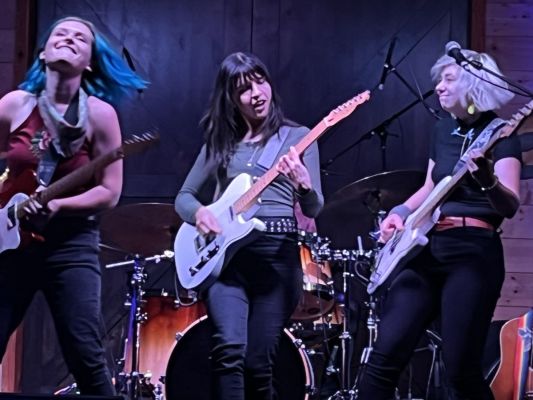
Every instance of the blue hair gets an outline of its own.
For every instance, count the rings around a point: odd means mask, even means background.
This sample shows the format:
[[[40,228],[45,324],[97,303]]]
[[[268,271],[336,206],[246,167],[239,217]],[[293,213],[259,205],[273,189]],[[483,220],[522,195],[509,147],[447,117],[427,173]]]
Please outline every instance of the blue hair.
[[[42,52],[53,29],[59,24],[68,20],[78,21],[89,27],[94,37],[92,48],[91,70],[83,71],[81,87],[89,94],[99,98],[112,104],[117,104],[121,98],[135,90],[140,90],[146,88],[150,82],[143,79],[128,67],[117,52],[113,49],[106,38],[98,32],[92,23],[77,17],[66,17],[55,22],[46,33],[38,48],[37,57],[27,72],[24,81],[19,85],[20,89],[37,94],[45,88],[46,78],[44,61],[39,58],[39,53]]]

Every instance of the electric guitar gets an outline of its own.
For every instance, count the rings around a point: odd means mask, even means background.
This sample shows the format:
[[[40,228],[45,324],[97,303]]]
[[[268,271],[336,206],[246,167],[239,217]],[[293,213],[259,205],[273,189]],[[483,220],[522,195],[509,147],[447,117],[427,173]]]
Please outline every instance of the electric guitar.
[[[403,231],[396,230],[390,240],[379,250],[367,290],[370,295],[381,285],[383,284],[394,270],[398,271],[410,260],[421,251],[428,241],[427,234],[436,224],[440,215],[439,207],[454,190],[468,171],[465,161],[469,156],[470,151],[475,149],[485,153],[495,145],[497,141],[512,134],[525,117],[531,114],[533,107],[533,100],[523,107],[507,121],[495,119],[482,131],[478,137],[486,136],[486,140],[481,142],[475,141],[460,159],[461,166],[453,175],[445,177],[437,184],[423,203],[406,219]]]
[[[265,230],[265,226],[263,222],[255,218],[247,219],[244,214],[254,205],[262,192],[279,174],[274,165],[262,176],[253,183],[253,178],[249,175],[244,173],[235,177],[219,199],[207,207],[217,218],[221,228],[221,234],[201,235],[193,224],[183,223],[177,233],[174,246],[177,275],[182,286],[186,289],[198,289],[207,287],[216,280],[225,266],[237,250],[255,238],[258,232]],[[352,113],[357,107],[369,99],[371,93],[367,91],[358,95],[335,109],[309,132],[295,147],[296,151],[300,155],[329,128]]]
[[[157,140],[159,135],[148,132],[140,135],[134,135],[131,139],[125,140],[121,146],[105,154],[100,155],[86,164],[54,182],[41,191],[35,192],[38,186],[35,170],[29,169],[24,171],[14,180],[4,182],[0,196],[0,203],[3,207],[0,211],[0,253],[10,249],[17,249],[21,243],[20,220],[28,214],[24,209],[30,201],[30,195],[35,197],[38,202],[44,206],[50,201],[71,191],[89,181],[95,173],[111,163],[132,153],[140,151]],[[9,228],[8,220],[12,224]]]

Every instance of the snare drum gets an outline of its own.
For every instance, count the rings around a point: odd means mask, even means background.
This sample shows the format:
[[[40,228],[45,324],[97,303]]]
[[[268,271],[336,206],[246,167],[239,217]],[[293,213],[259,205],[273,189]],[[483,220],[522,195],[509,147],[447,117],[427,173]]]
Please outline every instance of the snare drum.
[[[203,317],[193,323],[180,334],[171,355],[166,372],[166,395],[168,400],[211,400],[210,340],[211,336],[211,330],[206,317]],[[285,329],[281,338],[273,371],[274,386],[276,391],[278,400],[308,400],[310,395],[314,390],[314,378],[309,359],[299,340],[295,339],[289,331]]]
[[[176,340],[176,333],[183,330],[194,321],[206,314],[205,308],[204,304],[196,301],[187,306],[178,306],[175,301],[175,297],[154,296],[145,298],[142,310],[147,316],[146,321],[141,325],[139,336],[140,341],[139,352],[139,372],[148,377],[150,373],[152,383],[158,382],[164,375],[166,366],[169,359],[172,347]],[[131,354],[129,350],[126,358],[125,369],[131,371]]]
[[[327,313],[334,307],[334,294],[331,271],[329,263],[325,262],[317,263],[313,261],[309,247],[304,244],[300,244],[300,258],[303,271],[303,292],[296,309],[291,318],[298,321],[305,320],[314,320]]]

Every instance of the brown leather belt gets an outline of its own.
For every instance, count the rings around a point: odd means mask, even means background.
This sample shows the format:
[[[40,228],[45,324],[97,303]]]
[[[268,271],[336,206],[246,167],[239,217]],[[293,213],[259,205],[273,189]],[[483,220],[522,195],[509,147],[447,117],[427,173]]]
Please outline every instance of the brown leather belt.
[[[447,216],[438,221],[435,227],[435,231],[441,231],[453,228],[462,227],[477,227],[491,230],[495,230],[494,226],[487,222],[476,218],[468,217],[461,217]]]

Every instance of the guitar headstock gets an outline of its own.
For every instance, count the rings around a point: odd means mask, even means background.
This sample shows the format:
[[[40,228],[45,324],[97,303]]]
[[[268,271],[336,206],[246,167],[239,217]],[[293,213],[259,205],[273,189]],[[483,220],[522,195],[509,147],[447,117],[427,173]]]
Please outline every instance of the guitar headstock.
[[[370,91],[367,90],[357,95],[351,99],[336,108],[329,113],[323,120],[328,127],[336,124],[336,123],[350,115],[358,106],[364,103],[370,99]]]
[[[134,153],[139,152],[158,141],[160,137],[158,131],[148,131],[141,134],[136,134],[125,140],[123,142],[122,148],[125,155]]]

